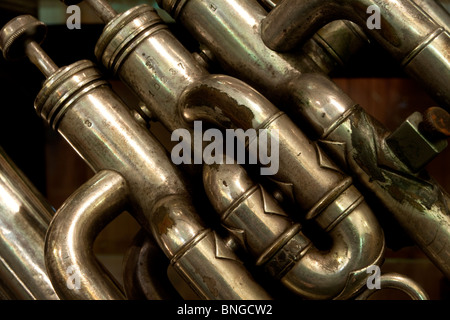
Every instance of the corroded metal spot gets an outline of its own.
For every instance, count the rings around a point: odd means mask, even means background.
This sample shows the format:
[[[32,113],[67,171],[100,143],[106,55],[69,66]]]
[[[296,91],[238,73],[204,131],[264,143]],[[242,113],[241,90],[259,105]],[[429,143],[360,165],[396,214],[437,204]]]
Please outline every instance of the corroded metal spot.
[[[202,279],[208,289],[212,294],[214,297],[218,297],[219,295],[219,291],[217,287],[215,279],[211,277],[205,276],[203,276]]]
[[[277,251],[265,265],[264,268],[269,274],[275,278],[279,279],[283,277],[294,265],[298,261],[302,258],[307,251],[312,245],[307,238],[297,234],[288,241],[281,249]]]
[[[430,107],[424,112],[423,117],[423,122],[419,124],[419,130],[430,139],[445,139],[450,137],[450,114],[445,110],[439,107]]]
[[[166,234],[169,229],[174,225],[174,221],[167,215],[165,215],[163,219],[157,224],[158,233],[161,234]]]

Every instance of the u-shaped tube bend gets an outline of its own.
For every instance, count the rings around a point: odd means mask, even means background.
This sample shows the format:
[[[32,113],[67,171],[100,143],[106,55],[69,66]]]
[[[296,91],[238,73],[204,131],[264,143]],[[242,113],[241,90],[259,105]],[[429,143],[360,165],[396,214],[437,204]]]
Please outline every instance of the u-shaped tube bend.
[[[280,186],[287,186],[293,198],[303,212],[307,212],[307,218],[314,218],[325,231],[336,241],[328,253],[310,248],[305,258],[301,259],[292,270],[284,275],[282,281],[295,292],[310,298],[323,299],[336,297],[343,298],[352,294],[345,289],[348,281],[353,284],[366,278],[365,269],[370,265],[379,263],[382,258],[384,249],[384,237],[372,212],[357,189],[352,185],[351,180],[336,167],[319,148],[311,147],[313,145],[289,119],[259,93],[241,81],[224,75],[214,75],[205,77],[186,89],[181,96],[179,102],[180,112],[186,121],[206,120],[224,128],[261,129],[279,130],[279,172],[273,176],[273,180],[283,180]],[[321,283],[321,288],[310,293],[313,283]]]
[[[293,93],[292,98],[299,107],[299,115],[309,123],[317,136],[320,144],[335,161],[363,185],[366,190],[380,202],[400,224],[408,234],[430,259],[443,273],[446,277],[450,279],[450,225],[449,196],[428,174],[425,170],[415,173],[411,172],[406,165],[393,151],[386,141],[391,134],[382,124],[365,112],[363,108],[356,104],[325,76],[314,74],[307,74],[291,82],[287,89]],[[323,93],[318,98],[317,92]]]
[[[118,173],[108,170],[104,170],[99,172],[68,198],[56,213],[47,231],[45,249],[45,259],[48,272],[57,293],[63,299],[101,300],[118,299],[125,299],[122,290],[102,265],[96,260],[93,250],[93,243],[99,232],[111,221],[126,208],[129,194],[126,180]]]
[[[334,226],[328,233],[332,241],[332,247],[326,252],[312,246],[308,251],[281,280],[284,285],[300,295],[315,299],[347,299],[355,295],[355,290],[365,286],[368,274],[368,268],[375,265],[379,265],[383,262],[385,246],[383,232],[374,216],[366,214],[370,210],[364,201],[359,206]],[[311,287],[316,289],[311,293]]]
[[[324,0],[294,0],[292,1],[283,1],[272,10],[262,22],[262,37],[265,44],[273,50],[286,51],[291,49],[310,38],[319,28],[334,20],[341,19],[347,19],[357,24],[394,58],[398,61],[408,74],[422,84],[432,97],[445,108],[450,108],[450,92],[448,84],[450,80],[450,36],[448,32],[434,21],[413,2],[404,0]],[[379,24],[374,26],[369,25],[369,20],[373,12],[377,12]]]
[[[254,183],[239,164],[205,165],[203,178],[208,197],[216,210],[221,216],[223,226],[238,238],[239,243],[255,258],[257,265],[263,266],[266,272],[277,279],[293,292],[307,299],[348,299],[366,285],[368,267],[382,263],[384,251],[384,236],[381,228],[362,197],[353,202],[347,211],[338,213],[329,207],[316,215],[314,219],[331,236],[332,246],[327,250],[319,249],[303,234],[299,225],[294,223],[264,188]],[[351,193],[356,191],[351,187],[343,193]]]

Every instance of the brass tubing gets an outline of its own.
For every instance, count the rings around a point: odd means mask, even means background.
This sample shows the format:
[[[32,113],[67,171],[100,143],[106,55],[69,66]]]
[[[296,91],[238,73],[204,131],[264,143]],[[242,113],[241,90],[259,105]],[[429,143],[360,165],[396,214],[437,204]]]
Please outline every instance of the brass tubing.
[[[106,25],[95,47],[95,54],[105,67],[120,78],[123,82],[133,90],[136,94],[151,110],[153,115],[171,132],[176,129],[184,127],[185,123],[180,117],[176,104],[183,90],[190,84],[209,73],[196,61],[192,55],[172,34],[153,8],[147,5],[140,5],[118,15]]]
[[[93,10],[97,12],[102,21],[106,23],[113,19],[116,15],[117,13],[112,8],[106,1],[92,0],[84,0]]]
[[[257,265],[261,265],[269,275],[273,276],[289,289],[303,298],[312,299],[349,299],[367,284],[367,268],[382,263],[384,251],[384,239],[383,232],[373,214],[354,188],[350,188],[343,193],[357,195],[352,200],[340,201],[340,208],[326,208],[313,218],[329,233],[332,243],[331,248],[324,250],[317,249],[301,231],[301,227],[293,222],[267,191],[262,186],[254,184],[240,165],[204,165],[204,181],[208,196],[221,217],[222,224],[240,243],[244,249],[254,257]]]
[[[375,293],[379,290],[385,289],[387,288],[400,290],[406,293],[411,299],[416,300],[429,300],[428,294],[424,291],[422,287],[407,277],[396,273],[388,273],[380,276],[380,289],[367,289],[362,292],[355,300],[366,300]]]
[[[121,173],[126,179],[130,188],[133,214],[141,225],[152,234],[163,251],[177,269],[203,299],[268,299],[268,295],[255,282],[235,256],[224,247],[223,252],[230,254],[227,260],[215,256],[213,247],[220,246],[221,241],[212,230],[206,229],[190,203],[190,197],[180,174],[167,157],[166,152],[149,132],[135,120],[132,115],[119,99],[102,80],[92,64],[85,61],[79,61],[48,80],[35,101],[37,111],[54,126],[95,171],[110,169]],[[68,105],[53,101],[60,98],[54,95],[65,87],[71,88],[70,81],[75,81],[80,84],[85,81],[85,85],[72,94],[77,97],[73,105],[71,95],[66,97]],[[199,261],[196,256],[201,244],[203,253],[211,251],[208,260]],[[205,279],[212,278],[221,289],[212,291]],[[206,237],[213,240],[206,243],[199,241]],[[203,268],[200,272],[195,266],[200,263]],[[235,283],[243,277],[247,278],[245,282]],[[66,78],[63,82],[54,78]],[[93,82],[92,75],[98,80]],[[185,263],[191,266],[185,268]]]
[[[343,93],[336,85],[330,86],[328,79],[321,75],[306,75],[290,84],[290,89],[296,94],[293,98],[298,104],[303,106],[299,111],[306,121],[312,124],[321,145],[334,160],[345,170],[353,172],[353,176],[365,186],[367,190],[378,198],[415,242],[446,277],[450,279],[450,215],[448,204],[448,194],[423,170],[417,173],[412,172],[405,164],[392,150],[386,142],[390,132]],[[323,92],[319,100],[316,91]]]
[[[134,300],[179,300],[180,296],[170,282],[167,273],[170,262],[152,237],[144,229],[140,229],[133,239],[132,243],[126,252],[123,261],[123,277],[124,289],[127,299]]]
[[[58,210],[50,225],[47,234],[45,252],[47,269],[53,284],[61,299],[78,300],[121,300],[125,298],[121,287],[96,258],[93,251],[93,243],[99,232],[125,209],[129,200],[129,192],[127,183],[121,175],[115,172],[104,170],[99,172],[71,195]]]
[[[320,80],[320,86],[315,86],[316,80],[307,84],[307,79],[316,79],[299,73],[308,73],[301,69],[291,72],[295,67],[289,66],[287,62],[280,63],[283,56],[279,53],[274,54],[266,48],[253,45],[261,36],[259,31],[260,21],[267,15],[258,10],[256,5],[250,5],[250,1],[236,1],[230,0],[214,1],[218,12],[213,12],[203,1],[189,0],[180,8],[176,8],[178,13],[177,18],[197,39],[209,47],[221,64],[242,79],[249,81],[277,103],[281,107],[285,107],[290,116],[302,123],[307,123],[321,136],[329,127],[322,127],[322,121],[328,121],[338,124],[345,114],[332,103],[339,105],[343,102],[353,105],[352,100],[340,90],[333,90],[337,87],[329,78],[317,76]],[[439,230],[445,230],[440,235],[444,237],[443,243],[447,242],[445,234],[446,227],[439,224],[439,217],[444,217],[443,222],[448,215],[445,202],[437,209],[439,213],[429,215]],[[446,268],[446,252],[439,253],[441,249],[439,242],[435,242],[436,247],[431,254],[431,260],[442,268]],[[342,157],[335,152],[330,152],[330,156],[335,159],[355,177],[359,180],[361,176],[361,169],[357,166],[347,167],[347,161],[341,161]],[[438,65],[428,67],[427,74],[440,81],[441,77],[435,77],[448,69]],[[386,191],[374,193],[382,203],[390,203],[389,199],[393,194]],[[322,144],[326,150],[344,148],[348,148],[337,139],[334,143]],[[353,132],[358,132],[360,136],[370,137],[372,130],[368,132],[363,127],[355,127]],[[388,207],[391,214],[402,216],[398,207],[392,204]],[[372,175],[377,176],[377,170],[364,173],[364,181],[370,180]],[[435,25],[426,18],[425,26],[419,26],[418,32],[426,27]],[[175,10],[164,1],[160,1],[170,13]],[[429,251],[427,243],[422,240],[418,239],[425,251]],[[393,180],[393,187],[401,189],[399,180]],[[269,70],[263,69],[266,63],[274,66]],[[285,23],[286,15],[279,18],[279,23]],[[429,194],[426,198],[435,199],[437,195]],[[384,149],[376,149],[381,152],[380,157],[384,157]],[[412,219],[408,219],[406,226],[414,223]],[[248,57],[257,57],[258,64]],[[436,193],[442,192],[441,187],[436,187]],[[284,72],[277,72],[280,64]],[[428,232],[425,230],[418,230],[419,234]],[[443,256],[440,258],[432,257],[436,254]],[[286,1],[285,6],[295,3]],[[411,42],[411,39],[405,39],[405,43]],[[445,80],[445,88],[450,82]],[[404,164],[398,163],[397,166],[404,167]],[[257,26],[256,31],[251,26]],[[414,48],[415,44],[408,46]],[[415,59],[420,60],[420,55]],[[242,57],[247,57],[244,62]],[[315,106],[310,108],[310,103]],[[323,3],[315,3],[319,6]],[[297,85],[297,81],[303,83]],[[347,158],[353,160],[352,156]]]
[[[262,22],[262,38],[267,46],[274,50],[281,51],[287,51],[306,41],[321,27],[331,21],[339,19],[348,19],[357,24],[394,58],[412,78],[416,79],[441,106],[449,109],[450,103],[450,92],[448,84],[450,80],[450,35],[412,2],[407,0],[398,1],[390,0],[349,0],[329,1],[315,0],[311,1],[295,0],[293,1],[283,1],[272,10]],[[380,15],[380,28],[367,28],[367,21],[368,17],[367,9],[372,6],[378,8]]]
[[[44,249],[46,231],[55,211],[0,147],[0,291],[3,291],[4,299],[41,300],[58,300],[59,298],[52,284],[45,268]]]
[[[331,190],[339,193],[343,185],[351,185],[351,180],[337,168],[327,156],[299,130],[287,116],[256,91],[241,81],[225,75],[211,75],[187,88],[180,98],[179,103],[182,116],[189,122],[200,120],[210,122],[221,128],[267,130],[269,135],[274,131],[278,132],[279,150],[272,149],[271,153],[277,157],[273,159],[279,161],[278,170],[269,176],[271,180],[276,182],[280,187],[287,186],[287,190],[283,190],[302,210],[306,212],[315,208],[318,202],[325,198],[325,205],[334,200],[335,195]],[[258,154],[253,154],[255,159],[259,159]],[[253,153],[249,148],[248,152]]]
[[[338,20],[329,23],[316,33],[311,39],[307,41],[303,47],[303,52],[309,56],[320,68],[325,74],[330,74],[337,69],[344,67],[349,61],[353,55],[359,51],[368,41],[360,28],[355,24],[347,20]],[[269,11],[281,2],[281,0],[260,0],[259,2]],[[317,48],[322,47],[324,54],[322,54],[322,50]]]
[[[167,0],[158,0],[159,5],[188,30],[190,34],[211,51],[217,61],[227,73],[247,82],[269,98],[275,101],[282,100],[286,94],[284,90],[285,84],[288,80],[302,73],[315,72],[322,72],[327,74],[346,63],[352,55],[368,43],[367,37],[362,32],[359,27],[346,21],[337,21],[320,30],[304,47],[293,52],[276,52],[265,45],[261,37],[261,23],[267,15],[267,11],[254,0],[216,0],[212,6],[207,2],[199,0],[191,0],[180,2],[174,2]]]
[[[194,59],[190,54],[175,38],[162,23],[155,11],[148,6],[142,5],[133,8],[119,15],[106,26],[96,46],[96,55],[107,68],[118,74],[123,81],[145,102],[156,116],[170,131],[181,128],[192,129],[188,122],[195,121],[186,109],[180,110],[180,100],[187,96],[199,98],[208,97],[211,91],[211,105],[223,106],[225,112],[236,116],[226,123],[214,123],[222,127],[249,128],[260,129],[264,122],[280,112],[272,105],[267,109],[268,101],[248,86],[230,77],[208,74]],[[304,166],[303,177],[307,178],[313,190],[320,183],[328,185],[319,192],[309,192],[314,197],[324,195],[330,186],[339,184],[340,177],[338,172],[328,173],[318,163],[318,153],[299,130],[295,128],[299,141],[305,141],[305,147],[301,147],[299,142],[294,143],[294,139],[286,139],[284,154],[279,158],[286,163],[282,164],[285,174],[279,174],[282,180],[289,180],[291,171],[288,163],[298,161],[294,158],[300,151],[292,151],[298,148],[308,148],[301,161]],[[297,199],[307,208],[312,208],[317,199],[310,199],[305,195],[296,194]],[[273,122],[281,128],[289,128],[296,127],[284,116],[278,121]],[[216,112],[209,111],[202,114],[209,121],[213,122],[220,118]],[[209,87],[206,94],[195,92],[198,88]],[[226,95],[232,92],[232,104],[224,103],[231,98]],[[262,108],[249,111],[250,106]],[[320,154],[324,161],[328,161],[325,155]],[[198,117],[198,108],[192,111]],[[237,112],[243,112],[243,116],[237,117]],[[136,34],[136,37],[124,36],[129,34]],[[220,95],[221,89],[229,91]],[[316,181],[322,175],[321,182]],[[295,188],[299,193],[302,188]]]
[[[446,29],[448,33],[450,29],[450,14],[443,8],[441,4],[434,0],[409,0],[416,4],[418,8],[422,10],[428,15],[439,25]]]
[[[92,62],[86,60],[82,60],[68,66],[60,68],[46,80],[35,101],[35,108],[38,114],[65,138],[95,172],[103,170],[111,170],[120,173],[127,181],[130,191],[130,210],[141,226],[151,233],[176,270],[203,299],[270,299],[270,297],[252,277],[235,255],[215,232],[205,227],[193,206],[182,175],[168,158],[165,150],[148,130],[135,120],[132,114],[120,99],[111,89]],[[2,39],[4,43],[10,43],[9,39],[20,39],[17,35],[25,32],[27,26],[34,26],[35,18],[27,16],[15,30]]]
[[[280,172],[274,176],[274,180],[279,180],[280,185],[291,186],[293,197],[303,210],[311,210],[310,214],[315,215],[325,208],[332,207],[332,203],[342,191],[349,187],[351,179],[345,178],[326,156],[311,143],[306,138],[288,119],[258,93],[243,83],[227,76],[210,75],[198,68],[192,58],[161,23],[154,11],[143,5],[127,11],[108,23],[96,46],[96,54],[106,67],[119,75],[150,107],[155,109],[157,116],[169,129],[188,128],[187,123],[197,120],[205,120],[223,128],[236,128],[275,129],[286,133],[281,139],[282,150],[279,157],[282,162]],[[136,33],[135,38],[124,36]],[[362,211],[371,210],[366,207]],[[139,29],[140,37],[136,34]]]
[[[384,244],[384,236],[370,208],[365,203],[361,194],[352,184],[352,180],[339,170],[321,149],[306,138],[285,115],[281,114],[270,102],[239,80],[225,76],[214,75],[209,77],[187,89],[181,97],[179,102],[182,114],[189,121],[214,119],[214,112],[219,113],[214,123],[227,128],[258,129],[262,128],[272,131],[278,131],[279,147],[279,170],[272,178],[287,197],[291,196],[297,207],[306,214],[306,219],[315,219],[321,228],[330,234],[335,241],[331,250],[335,252],[345,251],[348,259],[341,259],[342,265],[334,261],[328,254],[318,250],[311,249],[304,259],[283,276],[281,281],[294,292],[315,299],[327,299],[333,297],[347,298],[353,294],[354,287],[344,289],[350,270],[359,269],[353,263],[367,265],[379,263],[383,256]],[[356,287],[360,288],[363,284],[365,277],[360,269],[349,277]],[[344,276],[338,272],[330,271],[330,264],[343,271]],[[309,288],[314,287],[313,283],[321,283],[313,293]],[[229,192],[228,198],[220,201],[227,201],[235,192]],[[211,182],[206,185],[209,189],[213,179],[207,179]],[[328,278],[335,276],[334,280],[329,283]],[[271,232],[267,229],[264,233],[268,236]],[[366,250],[370,257],[361,253]],[[219,212],[225,211],[222,205]],[[230,181],[219,185],[228,185]],[[353,247],[349,243],[359,244]],[[249,225],[260,224],[255,222]],[[277,153],[272,149],[272,154]],[[227,83],[231,85],[222,86]]]
[[[101,0],[85,0],[84,2],[88,4],[91,8],[98,12],[98,15],[102,21],[106,23],[112,19],[116,14],[115,10],[111,7],[107,1]],[[61,0],[66,6],[75,5],[81,2],[83,0]]]

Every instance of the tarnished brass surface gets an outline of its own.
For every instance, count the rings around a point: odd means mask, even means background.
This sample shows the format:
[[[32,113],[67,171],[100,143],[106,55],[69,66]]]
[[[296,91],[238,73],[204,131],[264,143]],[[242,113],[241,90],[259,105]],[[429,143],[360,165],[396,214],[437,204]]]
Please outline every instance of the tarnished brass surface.
[[[94,47],[84,49],[96,55],[97,61],[81,60],[59,67],[41,47],[47,32],[46,25],[31,15],[19,15],[0,29],[0,47],[6,61],[27,57],[45,77],[33,107],[48,127],[56,131],[93,171],[93,176],[72,193],[55,212],[5,156],[0,157],[0,295],[1,299],[156,300],[202,299],[207,300],[268,300],[287,297],[300,300],[365,300],[375,292],[371,281],[375,279],[376,289],[397,288],[412,299],[427,300],[430,295],[411,277],[391,272],[380,274],[389,245],[383,220],[387,214],[448,281],[450,277],[450,196],[426,171],[428,164],[447,148],[450,131],[450,100],[449,15],[444,7],[430,0],[350,0],[328,1],[292,0],[157,0],[154,5],[143,4],[118,12],[106,0],[86,0],[85,8],[98,16],[104,27]],[[437,102],[422,112],[413,112],[395,130],[389,130],[328,78],[333,72],[346,69],[356,55],[374,44],[384,51]],[[140,230],[124,255],[121,278],[116,278],[94,253],[94,243],[99,234],[124,211],[133,216]],[[127,105],[100,70],[124,84],[139,102],[136,106]],[[193,52],[180,36],[180,30],[188,32],[199,51]],[[369,27],[370,10],[379,10],[380,28]],[[165,143],[163,134],[151,130],[156,121],[177,145]],[[160,16],[163,9],[176,21],[168,24]],[[66,1],[58,5],[78,5],[81,1]]]
[[[45,234],[54,213],[53,209],[5,153],[0,147],[0,283],[0,294],[3,299],[22,299],[26,300],[39,299],[55,300],[59,298],[54,289],[46,270],[44,260],[44,250]]]
[[[412,1],[369,0],[317,1],[296,0],[292,1],[288,0],[281,3],[269,13],[262,23],[262,37],[265,43],[272,49],[286,51],[305,41],[319,28],[331,21],[338,19],[348,19],[359,25],[375,41],[395,58],[406,72],[424,86],[437,102],[449,110],[450,100],[450,95],[448,83],[450,82],[450,59],[449,55],[450,37],[447,26],[443,26],[431,18]],[[376,28],[367,27],[367,11],[369,7],[376,8],[381,16],[380,26]]]

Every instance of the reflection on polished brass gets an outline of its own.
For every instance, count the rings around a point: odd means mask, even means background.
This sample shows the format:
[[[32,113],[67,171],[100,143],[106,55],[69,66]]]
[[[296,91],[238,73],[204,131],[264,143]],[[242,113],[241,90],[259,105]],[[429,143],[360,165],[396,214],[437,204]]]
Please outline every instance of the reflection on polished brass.
[[[360,49],[369,42],[359,27],[345,21],[338,21],[323,28],[302,48],[293,52],[280,53],[272,50],[265,45],[260,35],[261,23],[267,15],[266,10],[254,0],[217,0],[213,2],[216,10],[212,10],[208,2],[197,0],[191,0],[180,2],[167,0],[157,0],[158,4],[169,13],[193,35],[197,40],[208,48],[225,71],[247,82],[271,99],[281,99],[286,95],[284,88],[288,80],[296,77],[303,72],[323,72],[328,74],[339,66],[343,65]]]
[[[94,171],[95,175],[68,197],[56,214],[31,225],[11,220],[10,209],[0,220],[11,238],[2,235],[1,240],[23,237],[18,246],[37,251],[34,257],[7,251],[16,246],[0,243],[0,261],[8,261],[8,269],[0,268],[0,296],[5,298],[64,299],[272,299],[285,294],[298,299],[367,299],[372,293],[370,270],[383,266],[386,243],[383,230],[375,214],[380,207],[388,211],[446,277],[450,279],[450,196],[422,169],[446,147],[450,131],[448,111],[434,106],[423,114],[415,112],[391,133],[348,97],[326,75],[343,66],[371,39],[377,40],[401,62],[443,101],[448,98],[444,83],[448,81],[448,16],[429,1],[349,0],[329,1],[243,0],[162,0],[156,1],[199,41],[199,51],[192,53],[177,38],[151,5],[139,5],[119,14],[104,0],[85,0],[105,24],[93,53],[109,72],[124,82],[142,103],[134,108],[125,105],[91,61],[84,60],[59,68],[40,47],[46,33],[46,25],[30,16],[18,16],[0,30],[0,46],[9,61],[25,55],[47,77],[35,101],[35,109],[51,128],[59,132]],[[216,130],[253,130],[269,134],[271,160],[277,158],[277,169],[272,176],[259,176],[252,165],[213,163],[175,167],[156,135],[147,130],[151,121],[158,121],[170,132],[179,129],[195,135],[196,121]],[[93,242],[101,230],[124,210],[130,213],[142,227],[124,256],[122,287],[93,253]],[[381,288],[392,287],[406,292],[412,299],[428,299],[427,293],[410,278],[391,273],[377,275]],[[350,13],[374,2],[384,8],[382,25],[392,22],[392,28],[365,33],[367,27]],[[14,191],[7,196],[19,195],[18,203],[27,203],[27,190],[19,188],[21,179],[2,171],[0,177],[8,177],[0,186]],[[4,287],[3,272],[39,261],[25,273],[17,272],[13,281]],[[255,168],[267,167],[260,150],[251,148],[249,140],[245,153],[259,160]],[[27,276],[33,271],[41,272],[45,258],[47,277]],[[27,222],[34,222],[42,211],[25,213]],[[273,51],[303,41],[289,52]],[[319,22],[330,18],[354,20],[337,20],[325,26]],[[275,18],[289,8],[285,21]],[[302,14],[291,4],[305,4]],[[204,153],[206,144],[193,151]],[[219,66],[222,74],[209,73]],[[289,40],[288,34],[299,38],[297,42]],[[65,0],[66,6],[81,2]],[[437,69],[445,76],[437,80]],[[12,231],[13,223],[22,227]],[[39,235],[33,238],[36,227]]]
[[[280,151],[279,155],[280,169],[272,178],[302,210],[309,211],[309,215],[317,215],[322,211],[353,204],[362,197],[351,184],[351,179],[347,178],[333,164],[317,145],[312,144],[306,137],[289,119],[256,91],[244,83],[231,77],[218,75],[209,75],[171,34],[153,9],[143,4],[118,15],[107,24],[96,46],[96,54],[106,67],[119,75],[122,80],[142,99],[161,122],[170,130],[182,127],[189,128],[188,123],[198,120],[207,121],[222,128],[263,129],[280,131]],[[357,209],[371,214],[370,209],[366,206],[361,206]],[[382,254],[376,254],[378,260]],[[136,33],[135,37],[127,36]],[[317,298],[324,296],[317,294]]]
[[[45,234],[54,212],[48,203],[5,153],[0,147],[0,299],[9,299],[39,300],[43,299],[54,300],[59,299],[47,274],[44,262],[44,252]]]
[[[221,217],[222,224],[256,260],[256,264],[263,266],[266,272],[280,281],[288,288],[300,296],[310,299],[349,299],[366,285],[367,268],[382,263],[384,251],[384,239],[383,232],[364,200],[352,186],[345,190],[341,199],[337,200],[338,205],[325,208],[312,217],[321,227],[329,233],[333,243],[327,250],[318,250],[302,232],[300,225],[293,222],[267,191],[250,179],[243,168],[236,164],[234,165],[205,165],[203,179],[208,196]],[[348,200],[350,193],[354,197]],[[340,257],[337,261],[334,257]]]
[[[428,294],[424,291],[422,287],[407,277],[398,274],[392,273],[380,275],[380,288],[377,290],[387,289],[385,288],[397,289],[402,291],[408,295],[411,299],[416,300],[429,300]],[[372,289],[367,289],[356,298],[356,300],[366,300],[371,296],[376,293],[376,288]]]
[[[245,1],[219,0],[214,2],[218,10],[212,12],[205,2],[194,0],[188,0],[176,6],[174,2],[160,0],[160,4],[171,13],[177,12],[177,20],[185,26],[199,41],[208,46],[225,69],[254,85],[280,106],[284,108],[297,123],[308,123],[320,139],[326,137],[333,142],[320,144],[341,166],[359,180],[371,187],[378,185],[383,191],[373,193],[400,221],[406,220],[404,226],[430,258],[449,278],[449,252],[447,245],[440,245],[449,241],[448,209],[445,204],[447,197],[439,196],[443,191],[439,186],[428,188],[428,183],[417,183],[414,175],[405,180],[416,187],[407,189],[403,180],[393,174],[388,180],[390,189],[384,184],[384,178],[378,183],[379,171],[384,167],[378,164],[379,159],[392,157],[392,152],[383,148],[374,148],[368,155],[365,147],[358,155],[343,158],[331,149],[349,153],[356,137],[378,136],[378,132],[387,130],[380,124],[368,124],[368,128],[360,125],[340,130],[347,136],[345,140],[339,137],[335,140],[328,138],[330,132],[348,119],[349,112],[344,112],[356,104],[327,77],[308,73],[316,71],[299,64],[304,56],[297,54],[296,64],[292,63],[292,52],[276,53],[267,48],[262,41],[260,29],[264,20],[268,31],[268,19],[281,25],[286,23],[286,18],[297,13],[305,19],[309,16],[302,12],[296,11],[295,2],[283,1],[274,8],[268,15],[253,1]],[[427,202],[412,208],[419,208],[416,212],[419,216],[432,222],[433,227],[421,229],[421,224],[410,218],[402,211],[408,211],[408,205],[402,203],[407,199],[414,204]],[[450,74],[450,67],[443,65],[436,71],[426,70],[427,74],[440,81]],[[289,16],[274,18],[273,13],[291,5],[293,6]],[[448,79],[438,84],[430,82],[428,86],[448,89]],[[418,31],[436,25],[424,17],[424,25],[419,24]],[[435,149],[431,149],[431,155],[414,169],[419,169],[437,153]],[[396,158],[395,167],[404,168],[405,164]],[[438,199],[442,200],[432,209],[427,205]],[[360,170],[369,164],[378,170]],[[430,242],[434,234],[439,235],[443,239]],[[290,20],[288,29],[299,21]],[[425,199],[415,197],[418,190]],[[347,165],[354,161],[362,163],[356,165]],[[404,39],[405,45],[414,39]],[[450,51],[442,47],[444,55]],[[321,9],[324,2],[317,2]],[[400,193],[393,193],[393,189],[400,190]],[[393,194],[398,195],[396,199],[392,199]],[[428,174],[422,171],[420,176]],[[411,169],[406,169],[409,176]],[[284,39],[279,45],[285,44]],[[405,22],[401,25],[407,28]],[[431,186],[437,185],[432,181]]]
[[[450,30],[450,15],[447,11],[441,4],[434,0],[411,0],[416,4],[418,8],[422,10],[433,19],[436,23],[444,28],[448,33]]]
[[[315,62],[322,72],[326,74],[330,74],[337,69],[341,69],[347,65],[354,56],[362,49],[370,43],[367,37],[361,28],[353,22],[346,20],[336,20],[327,24],[303,44],[302,52]],[[280,0],[261,0],[260,3],[269,11],[282,1]],[[305,69],[302,71],[306,72],[309,70]]]
[[[116,73],[146,104],[155,116],[170,130],[181,128],[190,128],[189,123],[196,120],[204,120],[222,128],[263,129],[280,131],[280,169],[273,179],[284,188],[303,209],[308,210],[315,208],[319,199],[323,206],[328,205],[339,188],[344,180],[351,184],[318,147],[311,144],[304,134],[281,112],[259,93],[241,81],[228,76],[208,74],[168,30],[152,7],[142,5],[133,8],[117,16],[107,24],[97,44],[95,52],[104,65]],[[136,33],[136,37],[125,36]],[[308,186],[308,191],[304,191],[304,186]]]
[[[177,109],[177,102],[181,94],[189,84],[194,83],[208,74],[205,68],[199,64],[192,54],[175,38],[153,8],[148,5],[139,5],[115,16],[112,20],[108,22],[96,44],[95,51],[96,56],[108,70],[119,76],[122,81],[129,86],[148,107],[155,118],[159,120],[170,132],[186,126]]]
[[[399,152],[398,148],[391,149],[395,142],[405,138],[418,140],[409,143],[411,149],[420,140],[428,145],[437,144],[418,132],[413,134],[415,127],[409,124],[403,126],[392,134],[383,126],[343,93],[336,85],[330,86],[328,79],[320,75],[304,75],[303,79],[291,84],[296,92],[295,99],[303,106],[300,110],[301,114],[311,124],[319,139],[319,143],[343,169],[353,172],[353,176],[366,186],[369,191],[374,194],[397,220],[410,236],[444,274],[448,278],[450,278],[450,214],[448,205],[449,195],[423,170],[416,172],[410,168],[413,164],[413,169],[423,161],[417,151]],[[415,156],[405,163],[404,157],[408,155]],[[446,145],[447,141],[441,139],[440,143]],[[317,90],[323,94],[318,99]],[[431,149],[427,152],[437,152]]]
[[[279,164],[278,172],[269,178],[285,195],[285,196],[298,206],[301,212],[305,212],[307,216],[314,216],[329,206],[337,205],[334,201],[352,184],[352,180],[338,168],[328,156],[317,144],[309,140],[305,134],[282,112],[256,91],[241,81],[227,76],[219,75],[212,75],[188,88],[181,96],[179,102],[181,113],[187,121],[201,120],[209,121],[221,127],[241,128],[245,130],[252,128],[258,129],[263,128],[267,130],[269,135],[273,130],[278,133],[279,148],[278,152]],[[258,159],[258,154],[253,156]]]
[[[324,207],[330,203],[344,181],[351,184],[318,147],[311,144],[304,134],[282,113],[266,99],[246,84],[231,77],[218,75],[209,75],[168,30],[154,10],[150,6],[140,5],[118,15],[107,24],[97,44],[95,52],[104,65],[119,75],[124,82],[143,100],[160,121],[170,130],[181,128],[189,128],[188,123],[197,120],[207,121],[220,127],[250,129],[248,128],[275,130],[280,131],[280,169],[273,179],[283,187],[303,209],[310,210],[316,207],[319,200]],[[308,186],[308,191],[304,191],[304,186]],[[135,33],[136,37],[126,36]]]
[[[96,259],[93,252],[93,243],[99,232],[125,208],[128,200],[129,192],[126,180],[119,174],[112,171],[100,171],[68,198],[64,204],[59,208],[51,223],[47,233],[45,254],[46,258],[46,266],[55,288],[62,299],[100,300],[125,299],[120,287]],[[70,274],[75,284],[66,276]],[[79,286],[75,288],[70,284]]]
[[[274,50],[287,51],[310,38],[316,30],[331,21],[338,19],[347,19],[356,23],[395,59],[409,75],[418,81],[439,104],[449,110],[450,106],[450,49],[450,36],[447,30],[449,26],[441,26],[416,6],[414,2],[407,0],[342,0],[336,1],[312,0],[285,0],[275,7],[262,22],[262,36],[264,43]],[[366,12],[371,5],[376,6],[380,12],[380,28],[367,28],[367,21],[369,16]]]
[[[150,133],[135,119],[128,109],[110,88],[91,61],[82,60],[61,68],[47,78],[35,101],[36,110],[48,124],[60,133],[83,158],[95,172],[110,170],[120,173],[127,183],[130,194],[130,211],[141,225],[151,233],[176,270],[202,299],[270,299],[269,295],[255,281],[237,257],[214,231],[204,226],[193,206],[181,174],[169,160],[164,149]],[[13,31],[5,39],[24,40],[16,34],[26,34],[27,26],[32,25],[33,17],[25,16],[10,22],[16,27],[4,29]],[[58,231],[57,226],[53,225],[53,233]],[[54,248],[48,247],[46,252],[51,252]],[[52,239],[52,234],[47,234],[48,239]],[[25,41],[25,49],[30,44]]]

